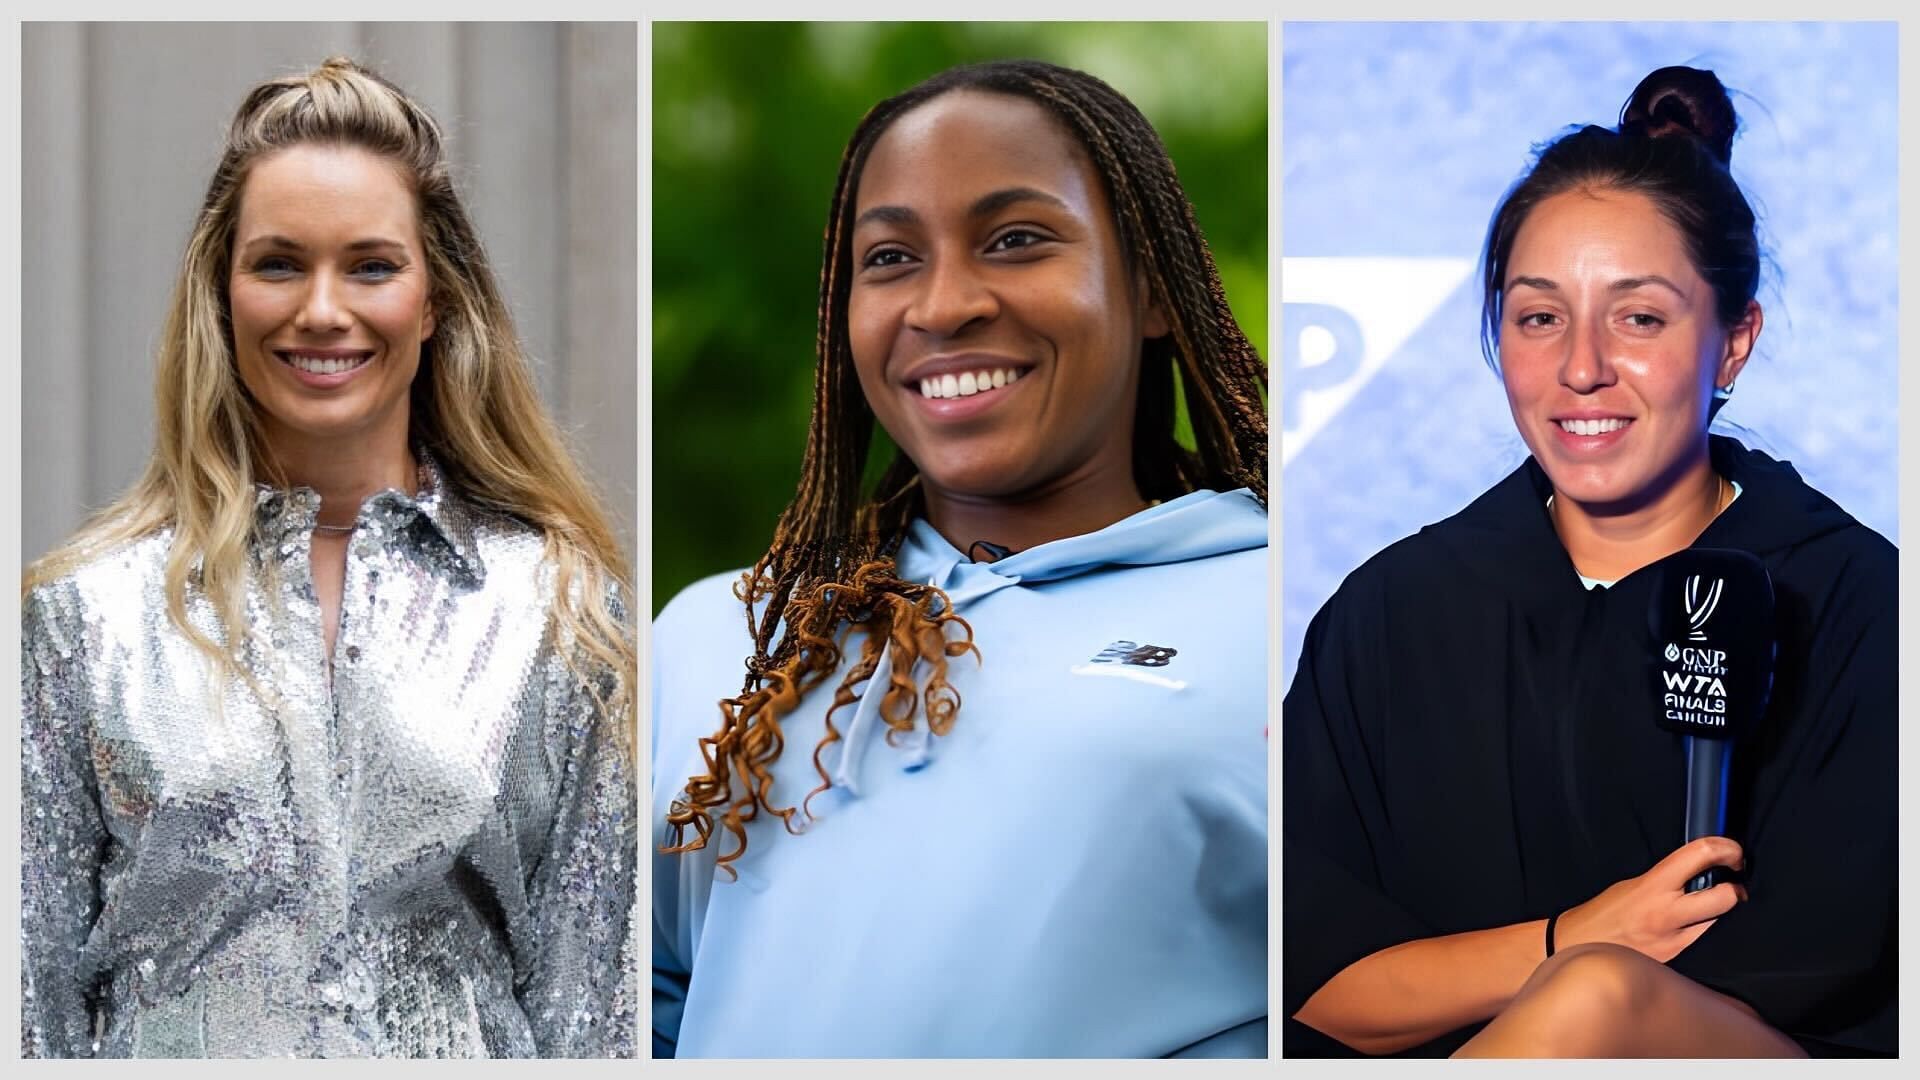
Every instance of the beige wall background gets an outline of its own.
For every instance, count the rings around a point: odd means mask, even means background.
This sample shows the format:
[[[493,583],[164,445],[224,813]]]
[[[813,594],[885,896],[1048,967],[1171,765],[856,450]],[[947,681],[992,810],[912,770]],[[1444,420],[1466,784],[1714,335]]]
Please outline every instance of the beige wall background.
[[[75,24],[26,23],[22,28],[22,425],[22,559],[38,558],[136,478],[152,447],[152,357],[181,254],[232,113],[247,89],[266,77],[309,69],[331,54],[346,54],[374,68],[426,103],[445,129],[457,180],[533,359],[544,398],[605,497],[631,559],[636,516],[637,272],[637,36],[634,24],[271,23]]]

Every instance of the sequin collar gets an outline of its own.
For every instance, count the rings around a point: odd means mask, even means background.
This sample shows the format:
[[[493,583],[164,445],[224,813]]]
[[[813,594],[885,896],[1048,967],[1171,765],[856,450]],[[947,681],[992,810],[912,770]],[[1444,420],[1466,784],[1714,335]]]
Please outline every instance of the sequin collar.
[[[417,494],[411,494],[389,487],[364,500],[356,521],[355,541],[376,548],[389,548],[413,535],[429,538],[450,557],[452,569],[472,579],[475,586],[484,581],[485,571],[474,536],[475,524],[472,510],[446,480],[437,462],[423,446],[415,448]],[[290,540],[313,531],[321,498],[310,486],[287,488],[256,484],[256,527],[258,538],[267,549],[284,551]]]

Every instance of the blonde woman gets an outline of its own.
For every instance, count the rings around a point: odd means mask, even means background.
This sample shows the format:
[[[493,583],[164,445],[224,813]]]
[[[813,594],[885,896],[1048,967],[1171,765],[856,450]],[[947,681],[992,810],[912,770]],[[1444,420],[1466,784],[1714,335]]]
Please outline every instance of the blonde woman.
[[[338,58],[305,75],[261,83],[241,103],[186,251],[158,353],[156,449],[142,479],[26,575],[23,610],[22,1017],[25,1056],[626,1056],[632,1054],[634,977],[629,930],[636,861],[630,723],[635,648],[623,599],[631,578],[603,513],[543,411],[494,276],[452,184],[435,120],[394,85]]]

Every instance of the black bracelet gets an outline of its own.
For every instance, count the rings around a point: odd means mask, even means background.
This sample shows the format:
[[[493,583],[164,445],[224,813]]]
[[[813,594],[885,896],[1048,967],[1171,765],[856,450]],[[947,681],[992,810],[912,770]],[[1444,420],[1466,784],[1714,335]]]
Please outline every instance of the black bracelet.
[[[1555,950],[1555,926],[1560,915],[1556,913],[1547,920],[1545,931],[1545,950],[1547,958],[1553,957]]]

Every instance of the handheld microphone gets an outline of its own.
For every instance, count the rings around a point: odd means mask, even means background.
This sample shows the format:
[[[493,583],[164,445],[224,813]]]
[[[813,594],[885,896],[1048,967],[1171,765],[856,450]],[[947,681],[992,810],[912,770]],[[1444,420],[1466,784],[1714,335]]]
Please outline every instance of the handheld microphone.
[[[1649,672],[1660,707],[1659,726],[1684,736],[1688,768],[1683,841],[1710,835],[1726,835],[1727,790],[1733,743],[1755,726],[1765,711],[1772,684],[1774,660],[1774,594],[1769,575],[1757,557],[1739,550],[1695,548],[1679,552],[1659,562],[1649,609],[1652,654]],[[1710,868],[1686,884],[1687,893],[1706,889],[1726,878],[1724,868]]]

